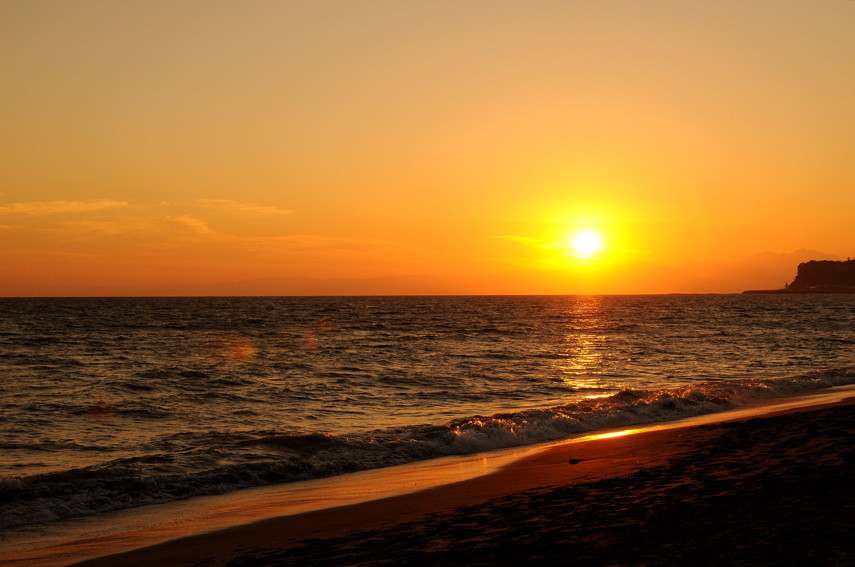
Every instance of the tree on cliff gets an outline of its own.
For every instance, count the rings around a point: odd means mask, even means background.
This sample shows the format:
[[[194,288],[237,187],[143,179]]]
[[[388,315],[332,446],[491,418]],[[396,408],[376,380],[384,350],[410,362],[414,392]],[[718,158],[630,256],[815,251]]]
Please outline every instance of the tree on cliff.
[[[792,292],[834,292],[855,291],[855,260],[839,261],[814,261],[799,264],[796,278],[786,289]]]

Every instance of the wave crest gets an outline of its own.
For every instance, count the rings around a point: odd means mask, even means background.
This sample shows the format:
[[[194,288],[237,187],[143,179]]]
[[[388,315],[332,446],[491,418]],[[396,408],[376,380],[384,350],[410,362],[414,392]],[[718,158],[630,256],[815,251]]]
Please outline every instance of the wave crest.
[[[780,379],[720,381],[660,390],[625,389],[613,395],[589,398],[560,406],[462,418],[442,425],[421,425],[378,430],[350,436],[319,434],[266,434],[248,438],[247,433],[211,435],[197,443],[197,451],[178,453],[153,452],[147,456],[122,459],[84,468],[18,478],[0,480],[0,529],[40,523],[201,495],[218,494],[243,488],[317,478],[443,456],[472,453],[549,441],[610,428],[643,425],[721,411],[756,401],[855,383],[855,368],[840,368]]]

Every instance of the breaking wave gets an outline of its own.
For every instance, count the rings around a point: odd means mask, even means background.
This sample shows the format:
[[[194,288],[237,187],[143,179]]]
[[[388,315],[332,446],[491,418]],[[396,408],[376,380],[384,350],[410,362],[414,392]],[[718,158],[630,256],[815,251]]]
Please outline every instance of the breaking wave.
[[[249,487],[306,480],[450,455],[460,455],[561,439],[605,429],[663,422],[727,410],[755,401],[805,393],[855,383],[855,368],[840,368],[780,379],[716,381],[667,389],[625,389],[615,394],[588,398],[558,406],[483,416],[475,415],[439,425],[420,425],[373,430],[351,435],[287,434],[277,432],[182,434],[150,444],[148,454],[62,471],[0,480],[0,529],[43,523],[202,495],[219,494]]]

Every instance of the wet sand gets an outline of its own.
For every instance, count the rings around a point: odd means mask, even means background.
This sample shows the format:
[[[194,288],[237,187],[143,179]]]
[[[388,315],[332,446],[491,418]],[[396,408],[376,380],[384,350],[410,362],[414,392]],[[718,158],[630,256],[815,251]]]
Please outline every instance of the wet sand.
[[[838,404],[804,408],[760,418],[636,434],[561,445],[519,461],[486,476],[405,495],[263,521],[84,562],[87,566],[184,565],[429,565],[604,564],[799,564],[855,564],[855,402],[848,400]]]

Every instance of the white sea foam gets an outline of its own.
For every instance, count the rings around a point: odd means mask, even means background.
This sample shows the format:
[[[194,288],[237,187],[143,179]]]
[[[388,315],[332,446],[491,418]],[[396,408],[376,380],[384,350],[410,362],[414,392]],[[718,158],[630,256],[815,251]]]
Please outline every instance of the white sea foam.
[[[170,501],[196,495],[224,493],[242,488],[317,478],[443,456],[474,453],[565,438],[602,429],[657,423],[726,410],[760,400],[813,392],[835,386],[855,384],[855,368],[830,369],[788,378],[705,383],[669,389],[645,390],[626,389],[607,397],[587,399],[561,406],[463,418],[443,425],[426,425],[376,430],[356,435],[288,434],[257,437],[242,436],[237,445],[254,448],[257,459],[220,467],[211,459],[208,468],[193,473],[159,472],[151,463],[171,463],[170,455],[156,455],[146,459],[127,459],[87,468],[1,481],[0,528],[52,522],[63,518],[88,515],[142,505]]]

